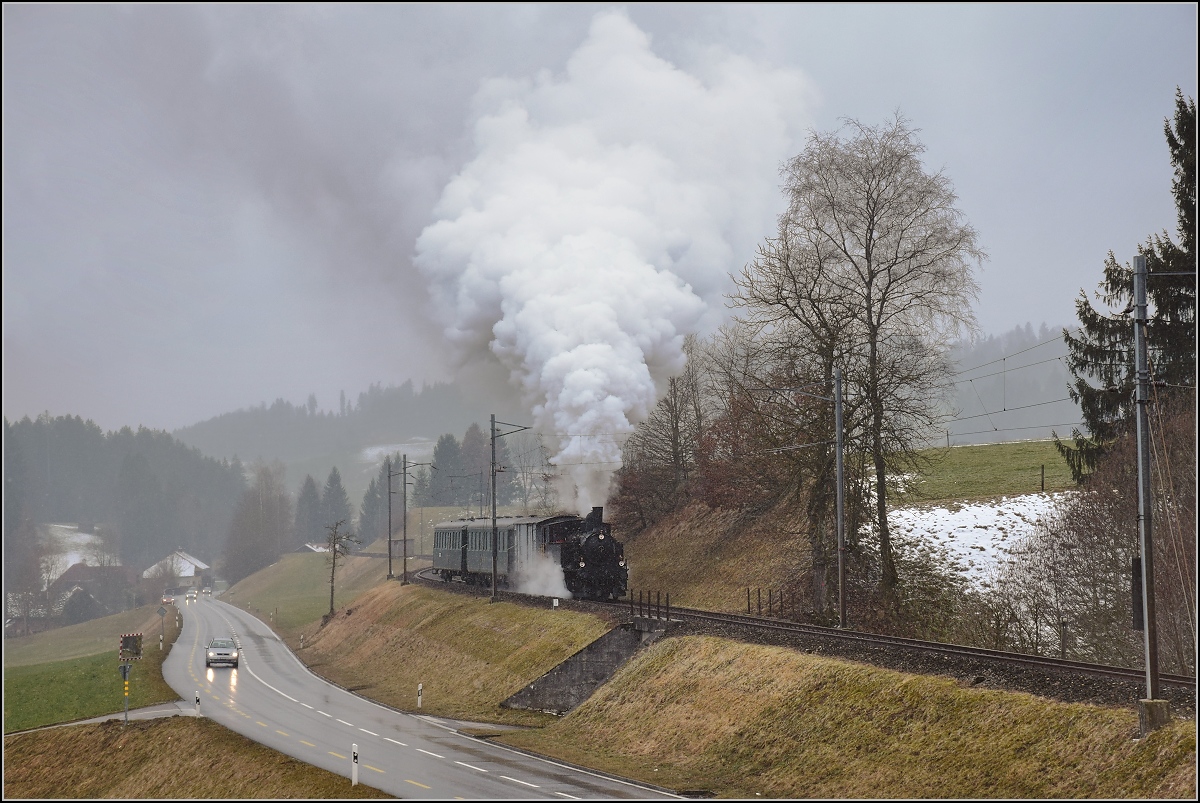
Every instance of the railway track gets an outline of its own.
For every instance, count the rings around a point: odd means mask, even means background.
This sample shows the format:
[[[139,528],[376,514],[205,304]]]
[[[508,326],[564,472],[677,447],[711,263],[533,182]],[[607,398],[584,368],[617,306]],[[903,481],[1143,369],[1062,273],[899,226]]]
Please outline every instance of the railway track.
[[[770,631],[775,631],[822,637],[851,643],[909,649],[935,654],[997,662],[1003,662],[1018,666],[1042,668],[1137,682],[1144,681],[1144,670],[1103,665],[1070,660],[934,642],[810,625],[750,615],[730,614],[683,608],[671,608],[666,612],[672,619],[744,626]],[[1160,680],[1163,685],[1196,691],[1196,677],[1160,673]]]
[[[1021,691],[1070,702],[1086,702],[1104,705],[1135,705],[1145,694],[1144,670],[1105,665],[804,624],[775,618],[642,603],[631,599],[608,603],[563,600],[560,607],[606,613],[610,618],[639,617],[658,619],[674,634],[716,635],[737,640],[787,647],[913,673],[950,675],[969,685]],[[1196,677],[1161,673],[1162,696],[1169,700],[1175,715],[1195,716]],[[448,582],[417,572],[414,576],[435,586],[479,596],[490,594],[490,588]],[[545,598],[504,590],[499,593],[505,601],[545,606]]]

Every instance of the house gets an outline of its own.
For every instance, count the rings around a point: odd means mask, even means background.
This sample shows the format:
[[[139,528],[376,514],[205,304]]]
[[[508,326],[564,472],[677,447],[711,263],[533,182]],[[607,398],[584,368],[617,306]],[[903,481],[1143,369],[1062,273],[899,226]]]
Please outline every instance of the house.
[[[132,603],[130,594],[137,579],[135,570],[122,566],[90,566],[83,560],[70,567],[51,583],[47,590],[47,597],[55,613],[60,613],[68,598],[82,590],[95,601],[102,615],[128,609]]]
[[[202,579],[208,572],[210,568],[208,564],[181,550],[176,550],[172,554],[145,570],[142,574],[142,578],[146,579],[155,578],[178,578],[183,586],[199,587],[202,583]]]

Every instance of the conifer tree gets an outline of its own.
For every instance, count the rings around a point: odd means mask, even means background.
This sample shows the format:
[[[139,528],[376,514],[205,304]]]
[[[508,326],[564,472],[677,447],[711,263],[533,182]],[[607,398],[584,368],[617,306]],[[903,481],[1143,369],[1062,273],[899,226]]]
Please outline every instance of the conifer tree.
[[[298,547],[307,543],[321,543],[324,539],[324,529],[321,521],[322,517],[321,496],[315,480],[310,474],[305,476],[296,504],[294,532],[294,546]]]
[[[1077,335],[1064,329],[1064,339],[1068,347],[1067,366],[1075,378],[1069,389],[1070,397],[1079,404],[1088,434],[1073,429],[1071,445],[1055,438],[1055,446],[1066,459],[1077,482],[1089,476],[1114,440],[1132,428],[1134,418],[1135,362],[1132,311],[1133,295],[1131,264],[1119,264],[1111,251],[1104,267],[1104,279],[1096,296],[1111,312],[1095,308],[1082,290],[1075,304],[1081,327]],[[1175,174],[1172,188],[1176,206],[1179,245],[1172,241],[1165,230],[1138,246],[1138,253],[1146,257],[1148,303],[1151,311],[1146,333],[1152,383],[1157,383],[1160,395],[1195,386],[1195,314],[1196,264],[1195,241],[1196,183],[1195,160],[1195,101],[1177,89],[1174,122],[1164,121],[1164,130]]]
[[[340,474],[337,468],[333,467],[326,482],[322,494],[322,528],[326,529],[336,522],[349,522],[351,509],[349,499],[342,482]]]

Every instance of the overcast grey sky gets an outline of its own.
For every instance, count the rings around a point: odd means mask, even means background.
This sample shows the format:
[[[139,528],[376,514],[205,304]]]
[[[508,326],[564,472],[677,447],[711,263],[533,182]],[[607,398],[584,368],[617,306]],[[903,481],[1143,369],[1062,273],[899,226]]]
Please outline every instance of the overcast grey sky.
[[[504,262],[482,266],[497,245],[513,265],[557,253],[584,212],[610,235],[628,224],[631,239],[662,255],[649,284],[630,279],[630,287],[690,291],[666,303],[666,328],[647,340],[634,332],[655,372],[672,368],[672,337],[720,322],[723,278],[746,262],[782,207],[777,164],[802,148],[807,130],[834,130],[842,117],[882,124],[898,110],[919,130],[928,166],[946,171],[990,258],[980,270],[977,318],[985,334],[1024,324],[1070,325],[1080,288],[1094,291],[1108,250],[1124,262],[1151,232],[1176,229],[1162,120],[1173,113],[1175,88],[1196,97],[1196,5],[1163,5],[300,5],[20,5],[3,6],[3,414],[11,420],[40,413],[81,415],[108,429],[129,425],[171,429],[280,397],[298,404],[314,392],[322,409],[337,409],[340,390],[352,399],[370,385],[450,379],[457,346],[482,349],[494,323],[500,348],[533,348],[519,316],[540,308],[511,284]],[[587,196],[613,175],[644,186]],[[540,181],[556,185],[538,201],[510,197]],[[529,385],[543,374],[518,359],[517,378]],[[631,316],[658,299],[624,300]],[[492,282],[471,286],[479,268]],[[529,286],[554,284],[541,274]]]

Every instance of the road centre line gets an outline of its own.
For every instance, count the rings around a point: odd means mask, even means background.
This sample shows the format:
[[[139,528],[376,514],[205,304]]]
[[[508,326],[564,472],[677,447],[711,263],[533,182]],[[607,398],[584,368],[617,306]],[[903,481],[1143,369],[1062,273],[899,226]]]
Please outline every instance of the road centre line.
[[[336,721],[349,727],[356,727],[350,723],[340,719],[341,718],[336,718]]]
[[[578,800],[582,799],[562,792],[555,792],[554,794],[558,795],[562,797],[574,800]]]
[[[454,761],[461,765],[484,773],[489,772],[485,769],[479,768],[461,761]]]
[[[382,737],[386,740],[393,743],[403,747],[409,746],[405,743],[392,739],[388,737]]]
[[[506,776],[501,775],[502,778],[521,784],[534,788],[540,788],[539,786],[534,784],[517,779]]]
[[[370,731],[360,727],[359,730],[369,735],[374,736],[378,736],[379,734]]]
[[[441,759],[445,757],[420,748],[415,748],[418,752],[427,753],[425,754]]]

